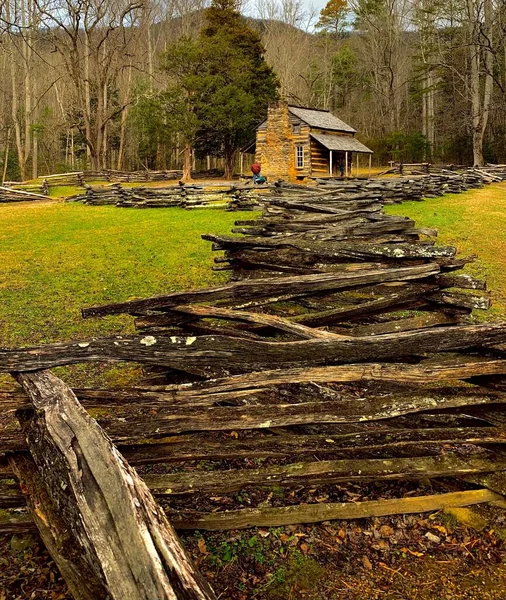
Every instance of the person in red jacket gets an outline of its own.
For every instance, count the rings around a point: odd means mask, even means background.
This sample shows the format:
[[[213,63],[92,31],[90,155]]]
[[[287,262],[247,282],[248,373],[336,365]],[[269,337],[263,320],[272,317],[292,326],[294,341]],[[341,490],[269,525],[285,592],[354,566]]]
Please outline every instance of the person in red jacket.
[[[253,174],[253,182],[256,183],[263,183],[267,180],[260,174],[261,172],[261,165],[257,162],[256,162],[251,165],[251,170]]]

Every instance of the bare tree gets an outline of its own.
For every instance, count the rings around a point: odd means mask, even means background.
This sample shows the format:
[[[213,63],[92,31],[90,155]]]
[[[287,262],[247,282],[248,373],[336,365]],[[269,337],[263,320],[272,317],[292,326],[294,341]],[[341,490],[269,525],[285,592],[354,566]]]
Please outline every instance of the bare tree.
[[[140,31],[138,24],[142,15],[143,4],[140,0],[51,0],[46,4],[41,4],[41,0],[34,0],[40,12],[41,23],[46,29],[46,39],[54,44],[54,48],[60,55],[75,92],[76,106],[80,118],[79,127],[85,139],[92,168],[99,169],[104,166],[107,143],[107,127],[109,122],[120,115],[130,100],[124,99],[124,104],[119,105],[110,101],[110,94],[115,90],[119,74],[131,67],[134,43]]]
[[[489,118],[493,87],[493,76],[494,54],[493,40],[494,28],[494,6],[492,0],[466,0],[468,27],[468,46],[471,70],[469,87],[472,110],[472,137],[474,165],[480,166],[484,165],[483,144]]]

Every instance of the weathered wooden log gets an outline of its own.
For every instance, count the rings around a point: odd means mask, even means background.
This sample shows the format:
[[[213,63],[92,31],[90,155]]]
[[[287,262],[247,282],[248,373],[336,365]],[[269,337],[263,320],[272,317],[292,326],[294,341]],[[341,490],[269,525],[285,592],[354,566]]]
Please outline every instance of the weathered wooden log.
[[[474,475],[505,470],[506,460],[495,457],[476,458],[471,456],[464,459],[450,454],[438,456],[428,456],[401,458],[352,459],[294,463],[249,469],[220,470],[211,472],[199,470],[169,474],[146,474],[141,476],[154,495],[159,496],[227,494],[251,487],[260,488],[270,488],[274,486],[292,487],[298,485],[320,485],[347,482],[385,481],[390,480]],[[21,485],[29,497],[37,497],[37,506],[47,506],[48,498],[39,498],[40,481],[35,466],[29,478],[22,473],[30,470],[26,463],[30,460],[24,457],[17,457],[13,460],[15,470],[20,479]],[[21,495],[10,497],[10,507],[19,507],[24,505]],[[46,513],[46,520],[50,523],[57,518],[55,514]],[[29,506],[34,507],[34,501],[29,499]],[[34,515],[36,523],[39,515]],[[63,521],[58,527],[64,527]]]
[[[332,309],[325,311],[295,316],[291,319],[295,322],[309,326],[316,327],[332,324],[355,319],[374,314],[403,307],[414,302],[417,307],[426,303],[422,298],[437,288],[429,284],[418,284],[408,284],[398,291],[394,291],[379,298],[366,301],[351,307]]]
[[[307,504],[274,508],[258,508],[208,513],[172,513],[171,517],[177,529],[193,529],[214,531],[218,530],[239,529],[254,527],[270,527],[338,520],[354,519],[436,511],[452,507],[460,507],[500,500],[504,497],[487,489],[480,489],[425,496],[357,502]]]
[[[272,302],[287,295],[291,297],[350,288],[388,281],[406,281],[426,278],[439,273],[439,266],[432,263],[409,267],[341,273],[337,274],[320,274],[279,278],[275,277],[228,284],[222,286],[189,292],[181,292],[144,299],[81,309],[84,318],[126,313],[137,315],[144,315],[146,311],[161,310],[179,305],[186,305],[199,302],[213,302],[221,300],[231,303],[242,303],[245,307],[255,298],[270,298]]]
[[[329,260],[320,260],[319,257],[290,248],[278,248],[280,249],[259,250],[251,249],[227,250],[224,257],[215,257],[214,262],[218,263],[229,262],[234,266],[260,269],[264,268],[274,270],[290,272],[290,269],[299,269],[301,273],[346,272],[352,272],[392,268],[392,264],[384,261],[346,263],[340,262],[333,262]],[[402,262],[397,267],[413,266]],[[314,271],[306,271],[311,268]]]
[[[114,442],[122,447],[142,441],[185,432],[256,429],[323,423],[356,423],[376,421],[427,411],[502,404],[506,402],[506,394],[472,388],[432,389],[409,389],[403,394],[395,393],[369,396],[365,399],[358,399],[331,388],[316,387],[307,400],[298,388],[290,388],[283,391],[283,403],[273,403],[272,385],[279,383],[279,377],[287,379],[286,372],[279,375],[269,372],[264,380],[250,383],[251,389],[240,389],[249,384],[243,375],[203,386],[184,386],[152,398],[141,396],[137,399],[123,396],[125,403],[121,410],[118,405],[118,399],[109,404],[107,397],[90,398],[86,403],[90,408],[96,406],[113,416],[101,416],[99,421]],[[308,370],[297,375],[293,370],[287,380],[292,382],[298,379],[315,382],[349,377],[350,372],[335,376],[329,368]],[[21,434],[12,429],[1,436],[0,454],[26,449]],[[389,373],[378,366],[368,373],[366,369],[354,374],[355,379],[370,376],[387,381]],[[151,409],[146,416],[138,416],[131,408],[136,405]],[[498,430],[488,432],[499,444],[502,439]],[[418,372],[430,379],[431,369],[423,370],[418,367]],[[258,446],[252,445],[261,454],[262,441]],[[357,432],[357,443],[365,441]],[[313,449],[314,445],[309,439],[306,446]],[[223,402],[239,404],[223,406]],[[323,451],[331,450],[323,444]],[[294,440],[294,453],[298,443]],[[468,364],[466,372],[471,372]]]
[[[316,236],[318,232],[326,233],[336,241],[351,238],[362,238],[367,237],[374,238],[386,233],[402,233],[406,235],[415,236],[419,234],[419,230],[415,229],[413,221],[404,221],[400,222],[396,221],[384,221],[368,222],[363,219],[355,218],[351,218],[343,222],[339,221],[336,223],[320,222],[322,223],[289,221],[275,225],[270,223],[263,226],[236,227],[232,229],[232,233],[244,233],[248,235],[270,235],[279,233],[296,235],[300,233],[314,233]]]
[[[16,375],[32,402],[35,410],[20,413],[20,419],[34,463],[33,470],[27,466],[27,459],[14,456],[11,460],[22,488],[26,491],[29,507],[44,541],[76,599],[94,600],[98,598],[125,599],[168,598],[208,599],[216,597],[191,563],[163,512],[153,499],[145,485],[79,403],[70,389],[50,372]]]
[[[375,212],[381,210],[382,205],[378,200],[377,196],[365,199],[337,200],[330,203],[325,201],[326,194],[321,194],[317,202],[299,201],[280,199],[270,199],[268,204],[292,211],[301,211],[309,213],[337,215],[345,213],[351,213],[355,211],[368,211]]]
[[[221,250],[244,248],[268,248],[293,247],[305,252],[310,252],[323,258],[327,257],[344,260],[359,260],[364,261],[385,258],[393,260],[418,259],[451,258],[455,256],[456,248],[448,246],[430,246],[404,243],[390,246],[387,244],[334,242],[329,240],[312,239],[308,233],[304,236],[254,237],[238,238],[205,234],[201,238],[215,243],[216,249]]]
[[[377,395],[370,394],[365,399],[357,399],[352,395],[346,396],[340,391],[318,388],[314,390],[310,400],[303,399],[296,403],[291,402],[298,399],[299,391],[284,390],[283,402],[273,403],[271,394],[268,389],[263,402],[263,389],[257,388],[248,391],[247,395],[241,392],[229,394],[231,403],[235,399],[247,399],[245,404],[226,406],[219,405],[227,397],[219,395],[203,396],[203,402],[196,396],[187,395],[188,402],[149,404],[142,405],[153,408],[147,416],[130,416],[131,404],[127,405],[122,411],[116,410],[113,417],[100,417],[99,422],[116,443],[134,443],[141,439],[194,431],[207,431],[257,429],[319,423],[356,423],[381,420],[424,411],[506,403],[506,394],[499,392],[486,392],[457,388],[453,390],[438,389],[430,390],[408,390],[403,394],[396,393]],[[179,398],[186,398],[182,393]]]
[[[283,526],[307,523],[315,523],[334,520],[342,520],[437,511],[452,507],[461,507],[484,503],[501,501],[503,496],[487,489],[479,489],[433,495],[357,502],[305,504],[278,508],[258,508],[208,513],[196,512],[170,512],[169,516],[177,530],[205,530],[212,531],[241,529],[255,527]],[[37,530],[29,515],[10,513],[3,511],[0,515],[0,534],[9,533],[25,533]]]
[[[132,465],[150,464],[162,462],[191,461],[197,460],[284,457],[288,456],[337,454],[349,458],[367,454],[371,457],[375,452],[387,457],[409,452],[423,451],[457,443],[461,444],[498,445],[506,444],[506,433],[502,428],[494,427],[471,428],[396,429],[383,427],[378,430],[371,429],[345,434],[307,435],[294,434],[280,435],[268,435],[251,439],[235,439],[215,441],[207,438],[189,436],[187,440],[172,439],[164,444],[157,443],[141,446],[130,446],[122,448],[122,452]]]
[[[440,274],[435,277],[436,282],[443,288],[448,288],[452,287],[466,289],[475,289],[486,290],[486,281],[477,279],[467,274],[454,275],[444,274]]]
[[[146,474],[143,478],[155,495],[204,494],[217,494],[232,493],[251,486],[256,487],[291,486],[303,484],[312,485],[357,481],[370,481],[444,477],[506,470],[506,459],[499,459],[495,457],[482,458],[468,457],[464,459],[449,454],[444,456],[407,458],[344,460],[295,463],[251,469],[242,469],[210,472],[198,471],[165,475],[157,474]]]
[[[447,380],[470,379],[480,376],[506,375],[506,360],[502,359],[461,355],[452,357],[446,361],[417,364],[395,363],[371,363],[307,368],[291,368],[242,374],[215,380],[203,385],[185,386],[187,394],[199,394],[199,389],[206,388],[206,394],[219,394],[252,388],[256,389],[272,385],[313,382],[317,383],[371,381],[417,384],[430,384]],[[181,386],[165,386],[165,391],[179,391]]]
[[[102,424],[111,437],[124,443],[144,438],[194,431],[216,431],[267,428],[320,423],[357,423],[382,420],[423,411],[506,403],[506,396],[501,393],[478,394],[461,392],[454,394],[439,393],[435,390],[426,392],[399,394],[371,397],[361,400],[351,398],[334,401],[317,400],[312,402],[247,405],[222,407],[218,406],[174,406],[145,417],[114,419],[101,419]],[[332,390],[328,389],[326,395],[332,398]]]
[[[175,306],[172,311],[195,316],[202,318],[216,318],[228,320],[249,322],[257,325],[261,325],[293,334],[303,339],[337,339],[341,337],[336,334],[304,326],[290,321],[284,318],[272,315],[230,309],[218,307],[187,305],[187,306]]]
[[[11,508],[16,508],[25,505],[25,498],[21,492],[18,485],[12,482],[8,482],[8,483],[0,481],[0,509]]]
[[[37,527],[30,514],[0,510],[0,535],[13,535],[18,534],[33,533],[38,531]]]
[[[223,336],[176,337],[163,335],[108,338],[86,342],[54,344],[29,348],[0,350],[0,372],[29,371],[77,363],[100,360],[111,361],[125,361],[164,366],[184,371],[193,368],[223,368],[225,362],[228,370],[253,371],[275,367],[280,368],[359,362],[374,359],[389,359],[410,356],[421,356],[428,353],[463,350],[497,344],[506,343],[506,325],[502,323],[452,326],[366,337],[343,336],[337,339],[305,340],[294,342],[284,342],[262,341]]]
[[[222,459],[261,458],[280,458],[290,456],[317,455],[322,456],[333,454],[345,458],[368,458],[379,456],[386,458],[413,456],[419,454],[432,455],[439,454],[442,446],[461,444],[492,445],[506,445],[506,434],[501,427],[455,427],[424,429],[402,429],[381,427],[377,429],[366,429],[345,434],[307,435],[294,434],[278,435],[267,435],[251,439],[237,440],[231,438],[217,441],[209,435],[194,435],[172,437],[165,440],[153,439],[148,443],[129,445],[117,444],[125,458],[134,466],[151,464]],[[18,493],[11,487],[0,486],[0,508],[23,506]],[[0,468],[0,477],[14,478],[12,470],[6,465]]]
[[[497,472],[468,474],[458,478],[471,483],[485,487],[491,491],[502,495],[506,495],[506,473],[503,471],[495,471]]]
[[[357,336],[379,335],[403,331],[410,331],[458,323],[462,319],[457,315],[447,315],[443,313],[435,312],[428,312],[419,316],[411,317],[366,325],[355,326],[350,329],[342,330],[338,330],[339,333]]]
[[[489,297],[473,295],[461,293],[442,291],[432,295],[429,299],[432,303],[466,308],[486,310],[490,308],[491,302]]]

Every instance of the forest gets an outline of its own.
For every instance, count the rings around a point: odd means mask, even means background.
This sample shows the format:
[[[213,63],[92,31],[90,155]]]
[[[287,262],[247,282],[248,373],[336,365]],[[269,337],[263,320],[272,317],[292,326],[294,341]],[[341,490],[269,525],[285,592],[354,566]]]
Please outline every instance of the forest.
[[[379,166],[391,160],[477,165],[506,162],[506,4],[500,0],[330,0],[321,12],[307,8],[300,0],[261,0],[242,6],[231,0],[183,0],[1,0],[0,7],[0,165],[3,180],[24,180],[50,173],[87,169],[141,169],[220,168],[232,174],[240,148],[254,137],[255,127],[265,118],[267,105],[280,96],[300,106],[328,109],[358,130],[358,137],[375,151],[374,160]]]

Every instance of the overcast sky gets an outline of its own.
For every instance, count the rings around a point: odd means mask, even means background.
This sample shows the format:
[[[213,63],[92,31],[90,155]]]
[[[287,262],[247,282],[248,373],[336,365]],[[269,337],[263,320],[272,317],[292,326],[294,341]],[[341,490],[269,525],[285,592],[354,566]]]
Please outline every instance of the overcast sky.
[[[281,14],[292,14],[301,12],[305,12],[308,17],[313,15],[313,27],[319,17],[319,13],[329,0],[242,0],[242,13],[258,18],[260,17],[269,18],[280,18],[284,20]],[[299,25],[304,29],[306,28],[304,22]]]

